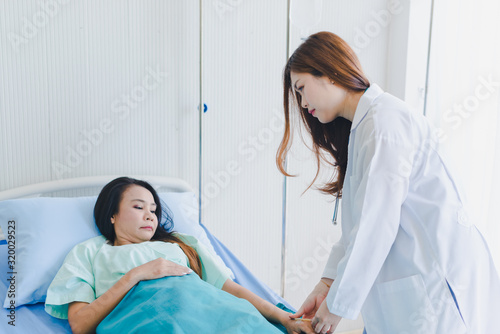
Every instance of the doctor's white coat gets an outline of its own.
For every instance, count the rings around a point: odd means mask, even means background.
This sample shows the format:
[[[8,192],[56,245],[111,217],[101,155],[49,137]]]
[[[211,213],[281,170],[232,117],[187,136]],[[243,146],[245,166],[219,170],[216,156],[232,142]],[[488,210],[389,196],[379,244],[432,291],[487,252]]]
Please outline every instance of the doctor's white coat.
[[[402,101],[384,92],[373,83],[359,101],[352,124],[348,149],[348,162],[342,197],[342,237],[332,250],[323,275],[334,280],[326,300],[330,312],[349,319],[356,319],[361,311],[368,334],[438,333],[443,334],[496,334],[500,332],[500,281],[485,241],[468,217],[458,190],[436,147],[437,141],[424,116],[411,112]]]

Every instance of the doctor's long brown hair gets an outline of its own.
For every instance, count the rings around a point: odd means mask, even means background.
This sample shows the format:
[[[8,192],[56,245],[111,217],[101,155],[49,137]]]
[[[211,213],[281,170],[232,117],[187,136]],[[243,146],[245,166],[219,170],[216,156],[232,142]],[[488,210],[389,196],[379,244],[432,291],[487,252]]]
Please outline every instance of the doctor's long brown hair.
[[[301,108],[301,96],[294,91],[291,81],[291,72],[302,73],[308,73],[317,77],[325,76],[349,91],[357,92],[366,90],[370,85],[362,70],[359,60],[347,43],[338,36],[329,32],[319,32],[308,37],[295,51],[286,64],[284,71],[284,105],[285,127],[284,135],[278,150],[276,158],[277,167],[285,176],[294,176],[287,173],[284,166],[285,158],[291,146],[290,97],[294,100],[300,112],[301,119],[307,132],[311,134],[313,141],[312,150],[315,154],[317,165],[316,176],[308,188],[312,186],[317,178],[320,170],[321,159],[337,169],[337,178],[327,183],[319,189],[325,193],[342,195],[342,191],[347,165],[347,149],[352,121],[339,117],[327,124],[320,123],[318,119],[308,113],[308,108]],[[331,162],[323,155],[326,151],[335,161]]]

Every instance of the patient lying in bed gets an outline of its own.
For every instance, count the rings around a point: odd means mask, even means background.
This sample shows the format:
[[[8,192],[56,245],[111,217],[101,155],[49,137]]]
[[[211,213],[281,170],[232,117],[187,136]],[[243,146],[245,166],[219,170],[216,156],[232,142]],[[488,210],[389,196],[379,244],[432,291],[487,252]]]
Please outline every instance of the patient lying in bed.
[[[282,333],[268,321],[284,325],[289,333],[314,333],[309,323],[291,320],[288,313],[269,303],[231,280],[229,271],[225,265],[192,236],[167,232],[160,224],[162,208],[156,191],[146,182],[128,178],[118,178],[105,186],[98,197],[94,210],[96,223],[102,235],[86,241],[74,247],[68,255],[47,292],[46,311],[54,317],[68,319],[73,332],[124,333],[144,332],[187,333]]]

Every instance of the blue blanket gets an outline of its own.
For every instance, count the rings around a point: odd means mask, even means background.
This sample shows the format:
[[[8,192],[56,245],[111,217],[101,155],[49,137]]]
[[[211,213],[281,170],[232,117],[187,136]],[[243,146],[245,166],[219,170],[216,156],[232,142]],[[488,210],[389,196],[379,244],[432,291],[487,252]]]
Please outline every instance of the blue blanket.
[[[97,333],[216,333],[239,334],[257,333],[282,334],[280,330],[270,323],[246,300],[238,298],[203,281],[193,273],[185,276],[174,276],[148,281],[142,281],[132,288],[124,298],[117,306],[97,327]]]

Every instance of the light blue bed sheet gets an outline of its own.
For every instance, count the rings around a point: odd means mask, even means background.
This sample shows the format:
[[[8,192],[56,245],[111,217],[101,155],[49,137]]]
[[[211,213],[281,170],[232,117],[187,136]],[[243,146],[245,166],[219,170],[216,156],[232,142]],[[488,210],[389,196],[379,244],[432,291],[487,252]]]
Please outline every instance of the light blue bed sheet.
[[[68,321],[54,318],[45,312],[43,303],[32,305],[15,308],[15,326],[9,325],[9,310],[1,308],[0,313],[0,333],[18,333],[22,334],[27,333],[39,334],[54,333],[71,333]],[[235,281],[275,305],[280,303],[293,311],[295,310],[284,300],[271,289],[256,278],[231,252],[202,225],[206,232],[215,250],[225,263],[233,272],[235,276]],[[7,256],[7,246],[4,244],[0,244],[0,300],[4,300],[7,289]]]

